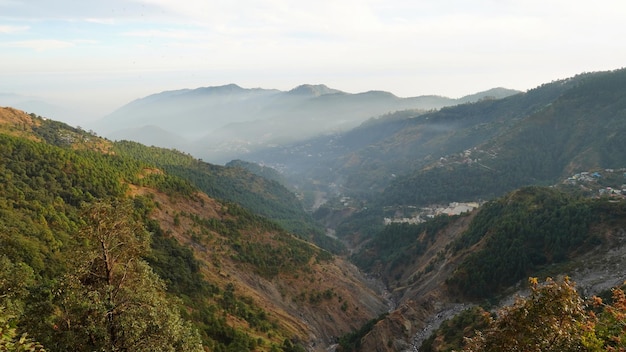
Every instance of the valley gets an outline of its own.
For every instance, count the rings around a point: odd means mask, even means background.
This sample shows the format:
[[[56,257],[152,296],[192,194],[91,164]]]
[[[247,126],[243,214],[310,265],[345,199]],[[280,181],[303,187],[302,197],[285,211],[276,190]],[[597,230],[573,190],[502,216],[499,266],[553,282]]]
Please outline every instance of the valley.
[[[551,277],[567,286],[573,281],[582,299],[608,295],[626,279],[626,69],[583,74],[547,83],[525,92],[498,88],[459,99],[430,96],[401,98],[379,91],[350,94],[322,85],[303,85],[289,91],[244,88],[234,85],[162,92],[132,102],[102,120],[100,125],[123,127],[125,132],[109,131],[111,140],[37,114],[8,107],[0,108],[0,312],[0,323],[11,327],[11,341],[24,334],[50,351],[147,350],[158,345],[167,350],[242,351],[426,351],[463,350],[462,337],[470,337],[481,323],[479,310],[495,313],[551,285],[532,283]],[[598,346],[612,346],[600,327],[592,330]],[[14,281],[17,272],[25,278],[20,284]],[[589,324],[609,324],[600,317]]]

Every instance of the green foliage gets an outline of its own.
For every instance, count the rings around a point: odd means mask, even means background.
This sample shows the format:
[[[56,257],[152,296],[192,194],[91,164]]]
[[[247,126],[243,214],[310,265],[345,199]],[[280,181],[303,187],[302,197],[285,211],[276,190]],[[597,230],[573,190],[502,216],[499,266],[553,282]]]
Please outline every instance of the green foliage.
[[[18,319],[23,313],[24,310],[25,300],[29,294],[29,290],[35,282],[33,271],[29,266],[23,263],[14,263],[5,256],[0,254],[0,351],[16,352],[29,351],[45,351],[42,345],[28,337],[27,333],[19,334],[16,327]]]
[[[599,315],[590,314],[595,321],[595,331],[598,341],[598,347],[608,351],[621,351],[626,349],[626,332],[624,329],[626,322],[626,295],[621,288],[612,288],[612,296],[608,303],[603,302],[601,298],[593,296],[593,306]]]
[[[2,306],[0,306],[0,351],[7,352],[45,352],[44,347],[39,343],[29,338],[27,333],[23,333],[22,336],[18,335],[17,329],[11,324],[11,316],[5,312]]]
[[[313,257],[317,255],[320,260],[328,259],[330,253],[318,248],[314,248],[311,244],[284,231],[279,225],[234,204],[229,204],[225,209],[225,214],[229,217],[235,217],[237,221],[228,220],[222,221],[215,219],[204,219],[191,214],[190,218],[207,231],[214,231],[227,237],[230,245],[236,254],[233,258],[241,262],[251,264],[256,273],[270,279],[280,273],[291,273],[306,268]],[[251,236],[243,236],[244,233],[257,233],[261,231],[273,232],[272,241],[266,242],[256,240]]]
[[[77,207],[84,202],[91,202],[98,198],[123,197],[128,187],[121,181],[134,179],[140,168],[140,164],[120,157],[88,151],[75,151],[0,134],[0,215],[0,253],[5,255],[15,262],[22,262],[29,266],[38,274],[58,274],[62,269],[66,258],[61,254],[65,247],[72,244],[80,223]]]
[[[339,339],[338,351],[345,352],[358,351],[360,347],[362,338],[370,332],[377,323],[385,318],[388,314],[383,314],[376,318],[369,321],[361,327],[358,331],[354,331],[341,336]]]
[[[69,147],[75,144],[79,144],[89,140],[95,140],[95,136],[78,128],[74,128],[64,123],[54,120],[39,118],[39,126],[33,126],[33,132],[51,145],[62,147]]]
[[[234,349],[253,350],[257,343],[256,339],[251,335],[230,326],[224,317],[227,314],[246,320],[251,328],[264,333],[270,333],[276,330],[276,324],[271,321],[267,312],[255,305],[251,299],[235,294],[235,289],[233,285],[228,285],[222,290],[218,287],[205,281],[200,273],[200,263],[195,259],[191,250],[187,247],[182,246],[178,241],[165,235],[156,221],[147,221],[147,228],[152,234],[151,251],[146,257],[147,261],[158,275],[167,283],[167,291],[183,298],[183,303],[190,308],[189,317],[198,329],[204,345],[208,347],[213,351],[229,351]],[[209,222],[214,225],[220,222]]]
[[[519,187],[532,184],[537,182],[536,178],[527,176],[529,171],[518,170],[513,166],[505,168],[506,176],[501,172],[475,164],[463,164],[450,167],[438,167],[422,171],[402,178],[395,182],[385,189],[383,196],[385,204],[416,205],[440,204],[456,201],[473,201],[477,199],[489,199],[505,193]]]
[[[200,339],[195,331],[181,317],[176,304],[172,306],[172,299],[166,296],[164,284],[146,263],[139,258],[149,250],[149,237],[138,221],[133,217],[132,204],[127,201],[110,203],[97,202],[87,207],[83,213],[86,224],[80,231],[84,244],[74,255],[73,266],[61,281],[54,302],[58,308],[54,315],[57,329],[46,345],[62,350],[87,351],[96,350],[115,351],[122,350],[147,351],[202,350]]]
[[[172,176],[165,174],[160,173],[156,174],[151,174],[140,180],[139,184],[143,186],[152,187],[161,191],[169,195],[174,195],[186,197],[191,197],[197,190],[190,182],[179,177]]]
[[[162,230],[157,222],[153,220],[147,221],[147,229],[151,234],[151,251],[145,258],[158,276],[166,282],[168,292],[172,293],[178,296],[189,296],[193,298],[207,297],[219,292],[218,288],[208,283],[204,280],[200,271],[200,264],[188,247],[183,246],[175,239],[170,237],[166,237]]]
[[[556,281],[549,278],[541,285],[536,278],[529,278],[530,294],[525,297],[518,297],[513,305],[499,309],[494,316],[477,307],[471,309],[446,322],[420,347],[420,351],[439,351],[462,350],[466,352],[513,351],[543,352],[548,351],[622,351],[626,346],[626,331],[624,327],[626,320],[626,296],[621,288],[613,288],[611,301],[607,304],[600,298],[595,296],[588,300],[584,300],[575,289],[575,284],[566,277],[562,280]],[[462,335],[465,342],[459,341]]]
[[[35,280],[33,270],[27,265],[23,263],[14,263],[4,255],[0,255],[0,307],[6,315],[19,316],[23,311],[23,300],[27,297],[30,287],[34,284]]]
[[[597,351],[598,340],[595,336],[593,320],[586,311],[585,303],[576,291],[573,284],[567,278],[562,282],[556,282],[549,279],[542,285],[538,284],[536,279],[531,279],[531,292],[529,297],[518,299],[514,305],[505,308],[498,312],[496,320],[489,318],[489,326],[469,340],[463,351],[469,352],[510,351],[546,352],[551,351],[557,352],[574,351]]]
[[[336,231],[338,237],[345,238],[353,234],[357,233],[366,238],[370,238],[382,230],[384,225],[382,224],[383,213],[380,207],[374,206],[360,210],[338,225]]]
[[[119,196],[125,192],[125,186],[119,181],[133,176],[129,175],[128,161],[116,157],[93,152],[83,151],[69,152],[63,149],[21,139],[0,135],[0,152],[1,162],[0,166],[6,197],[14,202],[19,206],[28,207],[28,202],[44,200],[51,203],[57,196],[67,204],[77,205],[84,201],[107,196]],[[127,168],[121,167],[126,164]]]
[[[297,343],[297,341],[293,341],[289,339],[285,339],[281,347],[283,352],[305,352],[306,350],[303,346]]]
[[[249,298],[233,292],[227,300],[228,293],[205,280],[191,250],[164,234],[157,222],[149,220],[152,210],[157,206],[149,196],[141,196],[127,200],[128,184],[153,187],[174,197],[192,197],[197,188],[182,178],[164,173],[145,161],[139,161],[121,153],[111,154],[99,152],[106,143],[91,134],[59,123],[41,121],[42,125],[35,132],[49,144],[0,134],[0,304],[2,312],[2,350],[32,346],[23,331],[27,331],[51,351],[67,351],[125,349],[134,350],[196,350],[201,343],[211,351],[239,351],[256,350],[267,341],[257,336],[282,336],[278,324]],[[250,231],[277,232],[271,252],[275,257],[262,259],[275,266],[267,272],[288,271],[298,267],[304,268],[313,257],[328,258],[329,254],[289,235],[276,224],[233,204],[226,204],[226,221],[214,221],[209,227],[235,240]],[[262,250],[244,242],[238,253],[247,264],[257,261]],[[293,241],[295,252],[285,249]]]

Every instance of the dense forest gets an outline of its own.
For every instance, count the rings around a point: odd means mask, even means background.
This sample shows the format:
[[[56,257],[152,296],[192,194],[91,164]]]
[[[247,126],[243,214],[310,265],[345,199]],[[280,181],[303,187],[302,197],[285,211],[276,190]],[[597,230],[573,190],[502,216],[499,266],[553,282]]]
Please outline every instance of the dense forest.
[[[4,287],[2,298],[3,314],[51,350],[86,350],[114,348],[149,350],[144,344],[163,346],[164,350],[181,347],[188,341],[190,350],[198,350],[201,344],[196,331],[181,319],[179,305],[169,304],[164,284],[142,258],[149,250],[148,233],[142,230],[133,203],[121,202],[127,189],[126,181],[132,180],[142,164],[116,156],[86,151],[74,151],[0,134],[2,193],[2,250],[3,274],[18,273],[24,278],[19,291],[10,286]],[[135,322],[145,322],[139,327]]]
[[[454,252],[466,250],[481,240],[483,244],[479,250],[472,251],[448,280],[449,288],[466,297],[481,298],[490,297],[518,281],[535,273],[541,268],[547,265],[564,262],[575,253],[581,254],[593,248],[603,240],[596,231],[592,231],[592,226],[615,226],[614,219],[623,219],[626,209],[622,203],[611,203],[607,198],[598,200],[573,197],[566,193],[548,188],[529,187],[518,190],[506,196],[486,204],[475,217],[469,227],[452,246]]]

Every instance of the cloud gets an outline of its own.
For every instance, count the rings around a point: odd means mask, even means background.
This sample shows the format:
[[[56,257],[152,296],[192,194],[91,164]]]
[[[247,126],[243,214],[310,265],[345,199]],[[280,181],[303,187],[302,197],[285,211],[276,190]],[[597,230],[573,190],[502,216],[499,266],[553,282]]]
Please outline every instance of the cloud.
[[[366,2],[345,0],[339,1],[320,0],[313,2],[274,0],[212,1],[189,0],[176,2],[168,0],[143,0],[147,4],[161,8],[167,13],[175,17],[183,19],[189,23],[225,34],[252,34],[256,33],[280,35],[292,32],[303,33],[335,33],[348,32],[366,26],[371,26],[375,16]]]
[[[22,32],[29,30],[30,26],[20,26],[4,25],[0,25],[0,34],[9,34],[13,33]]]
[[[43,51],[59,49],[63,49],[75,46],[73,42],[59,40],[49,39],[42,39],[40,40],[29,40],[19,41],[7,42],[0,44],[1,45],[6,47],[21,48],[31,49],[39,52]]]
[[[182,40],[187,39],[199,38],[199,33],[194,31],[182,30],[168,29],[164,30],[158,29],[151,29],[147,30],[143,30],[127,31],[120,34],[124,36],[135,37],[151,37]]]
[[[117,19],[113,18],[85,18],[84,21],[90,23],[102,24],[107,25],[114,25],[118,23],[119,22]]]
[[[111,18],[122,19],[136,19],[145,16],[155,16],[162,12],[160,8],[156,8],[144,2],[136,0],[81,1],[71,0],[58,0],[54,1],[44,0],[29,0],[27,1],[0,1],[0,19],[27,20],[66,20],[107,19]]]

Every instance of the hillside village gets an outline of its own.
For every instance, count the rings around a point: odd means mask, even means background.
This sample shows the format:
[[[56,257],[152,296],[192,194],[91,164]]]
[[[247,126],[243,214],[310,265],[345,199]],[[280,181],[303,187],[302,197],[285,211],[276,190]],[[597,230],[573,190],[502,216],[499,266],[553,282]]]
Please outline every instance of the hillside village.
[[[475,164],[479,165],[488,169],[490,169],[488,166],[481,164],[481,160],[486,159],[493,159],[498,156],[497,152],[493,150],[483,150],[476,147],[470,148],[472,149],[467,149],[462,152],[451,154],[440,157],[438,161],[434,166],[437,167],[445,167],[450,165],[459,164],[469,164],[467,165]]]
[[[610,169],[588,171],[577,173],[567,178],[560,184],[563,186],[575,187],[590,197],[609,197],[618,199],[622,199],[626,198],[626,168]]]

